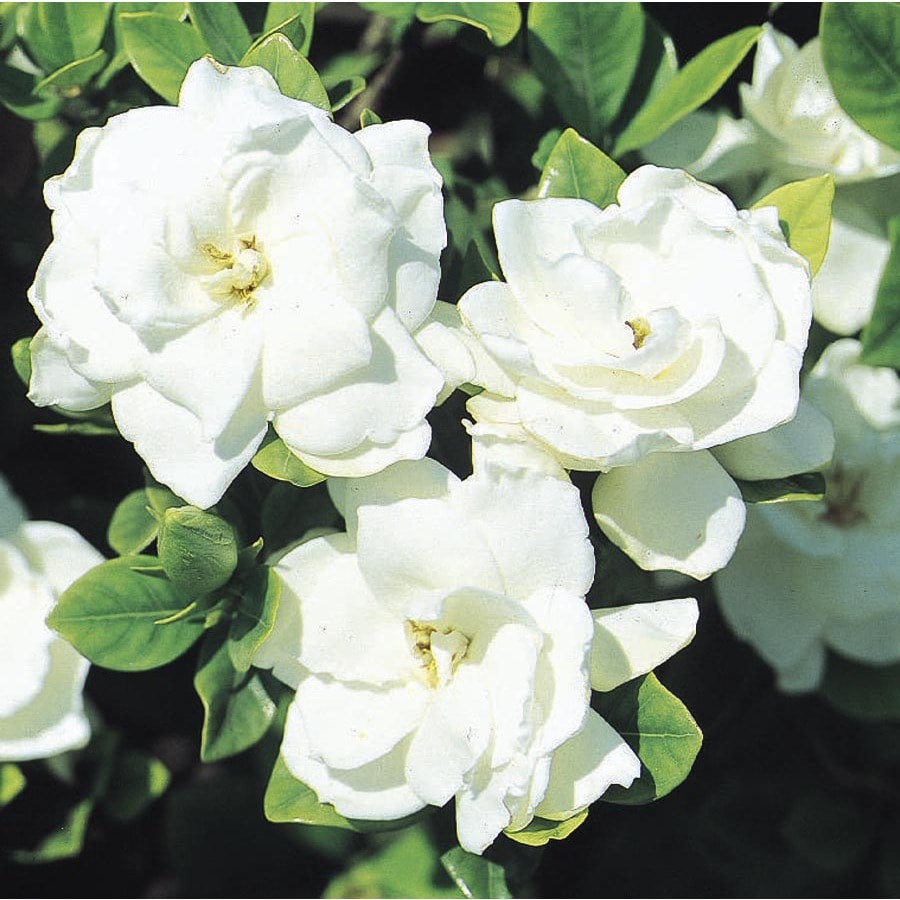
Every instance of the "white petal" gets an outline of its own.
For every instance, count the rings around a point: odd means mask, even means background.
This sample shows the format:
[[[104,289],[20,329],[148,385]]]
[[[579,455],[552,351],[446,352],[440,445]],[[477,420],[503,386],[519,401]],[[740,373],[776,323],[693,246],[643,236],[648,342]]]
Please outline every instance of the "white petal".
[[[744,526],[745,509],[739,489],[707,450],[688,453],[658,453],[649,455],[636,465],[618,468],[598,478],[592,491],[594,515],[603,532],[644,569],[672,569],[702,580],[724,566],[731,557]]]
[[[60,594],[90,569],[102,563],[104,558],[95,548],[70,527],[55,522],[29,521],[22,525],[11,541],[25,556],[33,572],[46,582],[56,594]]]
[[[68,410],[76,411],[93,409],[109,401],[111,394],[110,385],[89,381],[74,369],[62,347],[54,342],[46,328],[41,328],[33,338],[30,346],[32,361],[32,373],[28,398],[38,406],[57,405]]]
[[[638,676],[649,672],[689,643],[694,637],[699,612],[696,599],[682,598],[591,611],[595,625],[591,656],[591,684],[594,690],[608,691]]]
[[[463,424],[472,439],[472,453],[473,469],[478,472],[489,466],[501,466],[511,469],[529,469],[567,482],[569,478],[556,457],[544,446],[533,440],[521,427],[493,425],[482,423],[474,424],[465,419]]]
[[[428,320],[414,333],[414,338],[430,361],[443,375],[445,384],[437,400],[438,406],[460,385],[469,382],[473,383],[476,376],[475,362],[471,351],[468,346],[472,337],[466,333],[460,320],[457,307],[438,300]]]

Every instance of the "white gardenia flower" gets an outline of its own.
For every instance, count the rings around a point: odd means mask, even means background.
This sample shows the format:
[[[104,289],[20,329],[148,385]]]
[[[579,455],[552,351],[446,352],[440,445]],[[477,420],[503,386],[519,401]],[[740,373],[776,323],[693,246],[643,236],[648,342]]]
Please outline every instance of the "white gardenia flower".
[[[611,784],[630,785],[640,772],[640,762],[623,738],[589,706],[591,686],[606,691],[656,666],[692,639],[697,617],[696,601],[687,598],[591,612],[583,598],[593,578],[594,558],[577,490],[567,481],[528,470],[485,464],[464,482],[430,459],[399,463],[371,478],[328,482],[348,532],[315,538],[289,551],[275,566],[284,586],[275,628],[253,661],[297,690],[287,716],[281,755],[291,773],[345,817],[393,821],[455,797],[458,837],[463,848],[480,854],[503,829],[520,830],[536,816],[562,821],[595,801]]]
[[[812,315],[808,263],[786,245],[774,207],[739,212],[724,194],[678,170],[646,166],[629,175],[619,188],[618,202],[602,210],[581,199],[506,201],[494,207],[494,224],[500,262],[506,281],[480,284],[470,289],[458,303],[462,321],[483,347],[474,381],[486,389],[467,404],[478,425],[537,441],[568,469],[604,471],[594,495],[595,511],[604,531],[646,568],[674,568],[702,578],[725,563],[743,526],[744,508],[736,485],[709,449],[770,429],[794,417],[799,399],[798,376]]]
[[[858,365],[860,344],[847,338],[829,345],[805,382],[803,396],[831,419],[835,432],[835,462],[826,473],[827,490],[823,501],[785,503],[751,509],[746,532],[731,563],[715,579],[725,620],[739,636],[749,641],[776,670],[780,687],[787,691],[813,691],[822,680],[826,647],[863,664],[883,665],[900,661],[900,390],[900,380],[894,370]]]
[[[426,418],[444,382],[412,337],[428,319],[436,298],[439,253],[446,242],[439,177],[427,154],[428,127],[412,120],[372,126],[350,135],[321,109],[281,95],[272,77],[262,68],[224,68],[207,58],[194,63],[185,78],[178,107],[136,108],[80,135],[71,167],[46,184],[45,197],[53,213],[54,239],[40,266],[29,296],[43,324],[32,344],[33,374],[30,396],[35,403],[85,411],[111,401],[115,421],[158,479],[193,504],[206,507],[216,502],[258,448],[269,423],[297,456],[319,472],[353,477],[378,471],[397,460],[423,456],[431,439]]]
[[[90,663],[48,627],[44,622],[62,591],[92,567],[103,562],[103,557],[72,529],[58,523],[26,520],[24,511],[0,477],[0,659],[0,761],[18,761],[43,758],[86,745],[91,731],[83,709],[82,692]]]

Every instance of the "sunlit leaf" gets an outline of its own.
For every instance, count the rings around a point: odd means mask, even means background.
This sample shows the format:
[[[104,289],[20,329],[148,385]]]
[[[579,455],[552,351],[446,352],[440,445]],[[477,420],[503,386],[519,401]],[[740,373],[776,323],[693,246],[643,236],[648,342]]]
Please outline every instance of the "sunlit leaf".
[[[543,846],[551,840],[561,840],[567,837],[583,824],[587,817],[589,811],[585,809],[573,816],[563,821],[553,821],[536,817],[523,829],[516,831],[505,831],[506,836],[515,841],[530,846]]]
[[[272,478],[282,481],[286,481],[300,487],[308,487],[325,480],[324,476],[307,466],[287,448],[283,441],[271,431],[260,448],[251,460],[253,467]]]
[[[609,157],[572,129],[567,129],[559,139],[551,152],[543,169],[538,188],[538,197],[567,197],[584,199],[601,208],[615,201],[618,187],[625,178],[625,172]]]
[[[446,20],[458,21],[477,28],[484,32],[491,42],[499,47],[509,44],[517,34],[521,26],[521,12],[518,3],[510,2],[422,2],[415,5],[415,15],[421,22],[430,23]]]
[[[251,37],[236,4],[231,2],[199,2],[201,3],[187,3],[191,21],[196,27],[214,57],[223,64],[230,65],[238,63],[251,44]]]
[[[503,867],[483,857],[468,852],[457,846],[443,854],[441,861],[450,876],[466,898],[511,898],[512,896],[506,883],[506,877]]]
[[[120,556],[139,553],[155,539],[158,531],[158,520],[148,509],[148,498],[145,490],[141,489],[129,494],[120,502],[114,511],[107,530],[107,542]]]

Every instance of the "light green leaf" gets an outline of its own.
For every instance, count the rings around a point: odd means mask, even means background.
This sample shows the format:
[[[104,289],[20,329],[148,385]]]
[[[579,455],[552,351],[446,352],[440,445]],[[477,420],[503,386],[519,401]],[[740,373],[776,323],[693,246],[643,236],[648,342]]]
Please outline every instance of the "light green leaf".
[[[538,142],[538,145],[531,157],[531,162],[535,169],[542,171],[545,166],[550,154],[561,136],[562,132],[559,128],[554,128],[545,133]]]
[[[572,129],[567,129],[561,136],[552,150],[541,175],[538,188],[538,197],[564,197],[585,199],[600,208],[604,208],[615,201],[618,188],[626,176],[624,171],[609,157]]]
[[[29,337],[18,339],[11,347],[10,352],[14,368],[19,378],[26,387],[30,384],[32,367],[31,362],[30,344],[32,339]]]
[[[161,666],[183,654],[202,633],[203,623],[183,617],[167,624],[156,624],[161,620],[176,616],[188,605],[189,599],[164,577],[135,571],[135,567],[155,567],[158,561],[152,556],[126,556],[103,563],[85,574],[64,592],[48,619],[48,625],[57,631],[83,655],[96,664],[122,671],[139,671]]]
[[[588,810],[586,809],[561,822],[548,820],[536,817],[523,829],[514,832],[510,831],[504,831],[507,837],[519,843],[531,846],[543,846],[551,840],[561,840],[566,838],[580,826],[587,818]]]
[[[328,88],[329,96],[333,98],[331,102],[331,108],[334,113],[343,108],[364,91],[367,85],[366,80],[361,76],[355,75],[340,81]]]
[[[164,515],[167,509],[185,505],[183,500],[176,495],[166,487],[155,482],[147,472],[147,483],[145,489],[147,499],[149,507],[160,517]]]
[[[890,220],[888,232],[891,248],[889,257],[879,285],[872,315],[862,334],[862,350],[859,361],[868,365],[900,368],[900,215]]]
[[[787,184],[776,189],[754,204],[753,209],[774,205],[778,210],[780,224],[790,247],[808,260],[813,276],[819,271],[827,252],[831,228],[831,212],[834,195],[834,179],[828,174]]]
[[[86,57],[69,63],[54,72],[36,84],[33,91],[38,95],[60,97],[77,96],[80,92],[81,87],[102,70],[107,61],[108,55],[103,49],[99,49],[92,54]]]
[[[823,475],[818,472],[811,472],[780,479],[754,481],[734,479],[741,492],[743,500],[747,503],[766,504],[784,502],[818,500],[824,496],[826,486]]]
[[[288,769],[280,754],[277,759],[264,796],[264,812],[267,819],[273,822],[290,822],[303,824],[329,826],[350,829],[354,828],[347,819],[337,813],[332,805],[320,803],[314,791],[295,778]]]
[[[619,112],[639,63],[644,31],[644,13],[638,3],[539,3],[530,4],[528,15],[529,47],[533,67],[563,115],[581,134],[601,144],[608,128]]]
[[[114,818],[123,822],[132,821],[142,814],[155,800],[163,795],[168,787],[171,779],[170,773],[166,766],[156,757],[137,750],[127,749],[117,755],[107,790],[103,797],[103,804],[107,812]]]
[[[314,30],[315,2],[273,2],[268,4],[263,27],[263,34],[270,34],[279,32],[285,35],[303,56],[308,57]]]
[[[7,805],[20,794],[27,784],[27,780],[19,767],[13,763],[2,763],[0,766],[0,808]]]
[[[373,125],[382,124],[382,119],[372,110],[368,108],[364,108],[360,114],[360,128],[364,128]]]
[[[820,31],[824,65],[837,99],[846,112],[875,137],[900,151],[900,7],[895,3],[823,3]]]
[[[831,654],[828,658],[825,676],[820,689],[823,696],[841,712],[854,718],[870,721],[900,721],[900,663],[883,666],[870,666],[846,659],[836,654]]]
[[[36,2],[27,5],[20,20],[19,31],[30,53],[45,72],[54,72],[72,62],[90,56],[99,48],[106,28],[111,3],[86,2]]]
[[[430,23],[446,20],[457,21],[481,29],[495,46],[501,47],[511,43],[521,27],[521,13],[518,3],[510,2],[479,2],[475,3],[453,2],[421,2],[416,5],[415,14],[420,21]]]
[[[466,898],[511,898],[512,896],[507,886],[503,867],[483,857],[468,852],[457,846],[442,855],[441,861],[450,876]]]
[[[88,822],[94,806],[94,800],[90,798],[80,802],[67,811],[64,821],[31,850],[15,850],[9,855],[14,862],[26,864],[54,862],[75,857],[81,852],[86,834]]]
[[[144,13],[123,13],[118,16],[125,49],[132,65],[140,78],[169,103],[177,104],[181,85],[190,65],[208,53],[208,47],[196,28],[159,13],[148,12]]]
[[[139,553],[155,539],[158,531],[158,520],[148,509],[148,498],[145,490],[141,489],[129,494],[120,502],[114,511],[107,530],[107,542],[121,556]]]
[[[237,672],[231,662],[227,636],[224,631],[209,633],[201,648],[194,684],[204,708],[204,722],[201,735],[201,759],[205,762],[212,762],[232,756],[256,744],[266,732],[275,715],[276,707],[266,691],[259,675],[255,672]]]
[[[300,487],[309,487],[325,480],[325,476],[320,474],[304,464],[299,458],[294,455],[274,432],[270,432],[260,448],[251,460],[253,467],[264,474],[277,480],[286,481]]]
[[[263,67],[273,75],[282,93],[286,96],[311,103],[330,112],[331,106],[328,95],[315,70],[305,57],[301,55],[283,34],[273,34],[261,43],[251,48],[240,62],[242,66],[258,65]]]
[[[0,62],[0,102],[17,116],[31,120],[40,120],[52,118],[59,110],[63,100],[55,97],[39,97],[33,92],[40,78]]]
[[[753,26],[741,30],[716,41],[698,54],[643,106],[617,139],[613,155],[618,157],[626,152],[648,144],[685,116],[713,97],[725,83],[761,35],[761,27]]]
[[[228,649],[232,663],[237,672],[246,672],[250,667],[257,650],[271,632],[274,625],[281,594],[281,582],[275,570],[267,567],[256,567],[244,580],[242,594],[230,628]]]
[[[157,541],[159,559],[172,583],[193,598],[206,594],[222,586],[229,580],[237,565],[238,557],[237,539],[232,525],[213,513],[189,506],[167,508],[160,523]]]
[[[231,2],[202,2],[188,4],[190,18],[216,60],[227,65],[237,64],[251,44],[251,37],[236,4]]]
[[[647,803],[667,795],[686,778],[700,749],[703,737],[696,723],[685,706],[650,673],[627,683],[607,693],[596,693],[597,709],[604,718],[628,743],[641,759],[642,775],[627,790],[614,784],[600,798],[605,801],[630,805]]]

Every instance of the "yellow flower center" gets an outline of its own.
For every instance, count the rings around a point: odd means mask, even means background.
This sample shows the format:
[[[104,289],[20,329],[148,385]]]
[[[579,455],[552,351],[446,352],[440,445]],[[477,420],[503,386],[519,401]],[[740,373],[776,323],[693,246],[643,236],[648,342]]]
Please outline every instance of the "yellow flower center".
[[[414,656],[419,660],[422,680],[431,688],[442,687],[447,684],[466,655],[470,643],[468,638],[460,632],[448,627],[439,627],[407,620],[406,631]]]
[[[635,350],[640,350],[646,339],[651,333],[651,328],[646,319],[638,317],[631,320],[627,320],[626,323],[632,331],[633,335],[633,346]]]
[[[238,238],[232,250],[223,250],[212,243],[204,243],[199,248],[204,257],[211,263],[215,270],[213,274],[204,278],[204,287],[213,297],[225,301],[235,301],[252,306],[254,293],[269,275],[270,267],[266,258],[257,245],[256,235],[246,235]]]

